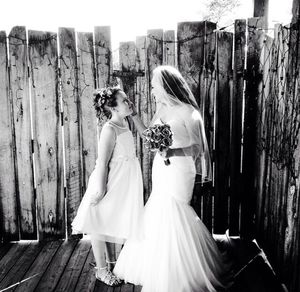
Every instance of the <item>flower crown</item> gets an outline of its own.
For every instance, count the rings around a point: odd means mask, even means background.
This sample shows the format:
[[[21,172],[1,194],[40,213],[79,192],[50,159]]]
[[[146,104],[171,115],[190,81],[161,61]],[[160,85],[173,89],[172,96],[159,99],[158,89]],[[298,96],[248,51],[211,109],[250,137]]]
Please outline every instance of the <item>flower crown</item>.
[[[113,93],[111,89],[111,88],[107,87],[109,88],[102,88],[98,90],[96,90],[95,95],[99,97],[98,102],[97,102],[100,107],[104,107],[103,106],[106,102],[112,95]]]

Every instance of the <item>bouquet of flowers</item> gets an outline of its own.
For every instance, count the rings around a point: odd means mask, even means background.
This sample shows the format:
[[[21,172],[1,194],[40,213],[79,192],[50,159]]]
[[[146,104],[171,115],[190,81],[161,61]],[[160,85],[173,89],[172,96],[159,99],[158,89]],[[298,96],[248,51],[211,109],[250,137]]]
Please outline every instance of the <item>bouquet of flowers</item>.
[[[172,144],[173,140],[172,139],[172,135],[173,135],[169,125],[167,124],[157,124],[148,128],[143,132],[143,136],[145,137],[145,142],[146,148],[147,148],[151,151],[159,150],[160,151],[168,150],[168,149]],[[169,165],[170,163],[169,159],[167,159],[164,161],[166,165]]]

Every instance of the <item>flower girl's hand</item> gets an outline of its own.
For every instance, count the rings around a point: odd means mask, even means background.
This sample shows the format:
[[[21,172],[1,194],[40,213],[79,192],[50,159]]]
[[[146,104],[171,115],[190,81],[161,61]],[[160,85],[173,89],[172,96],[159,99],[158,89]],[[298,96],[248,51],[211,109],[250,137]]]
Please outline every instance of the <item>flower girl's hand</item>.
[[[96,192],[96,193],[92,195],[91,200],[90,202],[92,206],[96,206],[101,200],[103,197],[104,196],[99,193],[101,192]]]

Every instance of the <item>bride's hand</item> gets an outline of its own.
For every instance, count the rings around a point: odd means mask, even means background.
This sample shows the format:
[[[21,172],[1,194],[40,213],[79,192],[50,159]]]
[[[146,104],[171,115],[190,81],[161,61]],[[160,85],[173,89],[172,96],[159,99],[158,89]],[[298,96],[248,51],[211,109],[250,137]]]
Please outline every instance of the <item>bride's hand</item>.
[[[168,159],[171,155],[171,151],[173,150],[169,148],[169,149],[161,151],[158,150],[158,151],[162,158],[163,157],[164,159]]]
[[[129,105],[130,103],[130,107],[132,110],[131,116],[133,116],[137,115],[137,111],[135,105],[134,106],[133,102],[130,101]]]
[[[101,200],[104,196],[99,193],[101,192],[97,192],[91,196],[91,200],[90,203],[92,206],[96,206]]]

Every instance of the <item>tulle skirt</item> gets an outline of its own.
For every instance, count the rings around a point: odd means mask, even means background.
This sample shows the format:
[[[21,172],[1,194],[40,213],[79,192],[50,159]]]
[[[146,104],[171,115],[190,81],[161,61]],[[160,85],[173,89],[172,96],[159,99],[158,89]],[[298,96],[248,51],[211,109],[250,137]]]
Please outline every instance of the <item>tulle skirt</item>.
[[[121,159],[110,162],[110,166],[107,184],[107,191],[103,199],[95,206],[91,205],[91,198],[98,188],[97,180],[99,179],[97,173],[97,164],[89,179],[88,187],[79,207],[75,218],[72,223],[72,233],[75,234],[79,233],[92,234],[94,238],[98,238],[100,240],[123,244],[127,238],[140,235],[140,227],[143,209],[143,189],[142,178],[140,166],[137,158],[133,159]]]
[[[194,161],[188,157],[170,157],[171,164],[167,167],[160,156],[156,154],[153,165],[153,191],[145,207],[144,219],[143,240],[131,239],[127,240],[115,266],[114,273],[128,282],[143,286],[142,292],[201,292],[214,291],[225,286],[225,274],[228,269],[225,265],[223,257],[210,233],[189,204],[192,196],[195,176]]]

